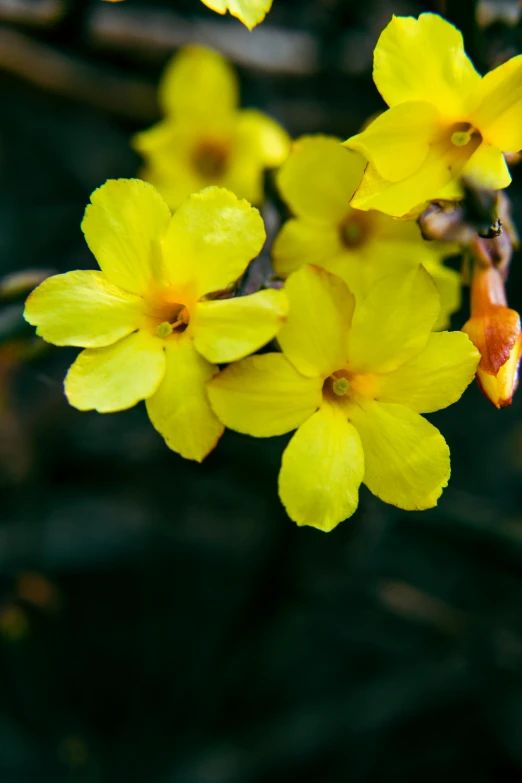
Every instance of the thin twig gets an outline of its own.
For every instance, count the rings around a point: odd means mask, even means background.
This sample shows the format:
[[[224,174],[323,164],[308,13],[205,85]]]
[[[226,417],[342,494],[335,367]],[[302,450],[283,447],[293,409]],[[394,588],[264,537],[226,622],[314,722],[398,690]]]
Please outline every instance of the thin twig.
[[[90,104],[110,113],[148,122],[157,118],[158,112],[154,87],[141,79],[127,76],[119,72],[91,64],[80,59],[63,53],[45,44],[40,43],[14,30],[0,27],[0,70],[5,70],[49,91]]]
[[[250,32],[237,21],[225,19],[208,20],[196,18],[186,18],[162,9],[115,6],[100,3],[94,8],[88,24],[88,35],[92,45],[113,50],[118,50],[144,58],[157,60],[168,55],[181,46],[192,43],[214,47],[235,64],[262,71],[281,74],[306,76],[318,71],[319,62],[318,45],[313,36],[303,31],[286,29],[265,24]]]
[[[0,0],[0,20],[20,24],[37,27],[50,27],[57,23],[64,15],[67,9],[67,4],[62,0]]]

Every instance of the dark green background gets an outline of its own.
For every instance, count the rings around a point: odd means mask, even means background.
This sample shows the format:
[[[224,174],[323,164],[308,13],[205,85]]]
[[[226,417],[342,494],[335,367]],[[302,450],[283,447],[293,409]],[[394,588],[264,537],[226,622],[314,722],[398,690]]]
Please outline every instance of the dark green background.
[[[48,347],[10,375],[6,404],[0,411],[0,783],[125,782],[134,783],[412,783],[447,780],[518,781],[522,778],[522,397],[498,413],[473,385],[455,407],[430,417],[451,444],[453,475],[437,509],[417,515],[386,507],[363,488],[359,512],[329,535],[293,525],[278,502],[276,480],[285,439],[253,440],[229,432],[201,467],[170,452],[148,422],[143,405],[121,414],[80,413],[66,405],[61,382],[76,351]],[[61,22],[41,28],[5,20],[5,2],[0,8],[0,274],[27,269],[62,271],[95,266],[79,227],[91,191],[109,177],[135,176],[140,161],[128,148],[129,136],[157,119],[153,91],[169,48],[148,44],[144,27],[141,41],[118,49],[92,40],[92,15],[101,1],[71,3]],[[184,35],[180,21],[203,23],[204,41],[220,49],[226,34],[239,48],[243,103],[273,113],[295,137],[304,132],[331,132],[347,137],[382,103],[371,81],[371,49],[392,13],[418,13],[429,5],[388,0],[274,0],[273,12],[249,40],[238,22],[216,16],[197,0],[128,2],[109,7],[126,19],[136,11],[169,12],[159,27]],[[258,69],[250,61],[257,34],[275,27],[308,34],[319,58],[294,75]],[[473,3],[449,1],[444,12],[465,29],[468,49],[481,69],[519,50],[520,29],[499,25],[480,31],[474,27]],[[33,51],[64,55],[57,82],[44,89],[37,61],[19,56],[28,69],[23,79],[6,52],[4,33],[15,34]],[[20,302],[0,304],[1,339],[31,339],[32,330],[22,323]],[[19,581],[27,572],[44,577],[51,597],[26,596]],[[520,259],[515,257],[508,289],[511,305],[522,309]],[[515,217],[520,216],[520,171],[514,170]],[[110,77],[123,86],[117,102],[106,96]],[[90,66],[77,85],[78,66]],[[466,308],[454,320],[458,328],[466,317]],[[128,99],[129,84],[140,98]]]

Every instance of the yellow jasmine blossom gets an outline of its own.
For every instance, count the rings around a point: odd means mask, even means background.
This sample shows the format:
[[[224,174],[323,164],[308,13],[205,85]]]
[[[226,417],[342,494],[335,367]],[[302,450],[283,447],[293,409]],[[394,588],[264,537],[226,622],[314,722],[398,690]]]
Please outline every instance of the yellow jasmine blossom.
[[[237,18],[250,30],[262,21],[270,9],[272,4],[272,0],[201,0],[211,9],[221,14],[225,14],[228,11],[233,16]]]
[[[173,210],[190,194],[210,185],[225,186],[237,195],[255,204],[261,203],[264,197],[263,180],[265,169],[279,166],[288,154],[289,136],[274,120],[254,109],[238,110],[238,83],[235,73],[227,61],[216,52],[198,47],[187,47],[175,56],[167,66],[159,87],[159,100],[165,119],[133,138],[133,147],[144,156],[146,164],[141,176],[155,185]]]
[[[211,406],[227,427],[257,437],[277,436],[298,428],[284,452],[279,480],[279,493],[289,515],[299,525],[309,525],[328,531],[356,511],[361,481],[383,501],[408,510],[433,507],[450,477],[449,448],[439,431],[419,414],[435,411],[456,402],[473,378],[480,354],[462,332],[431,333],[440,308],[434,282],[423,268],[382,279],[373,286],[364,300],[357,302],[343,281],[323,268],[308,265],[291,274],[285,286],[290,306],[287,322],[277,337],[283,352],[252,356],[226,369],[208,384]]]
[[[442,259],[458,251],[458,246],[448,243],[424,240],[415,221],[398,221],[380,212],[356,210],[348,205],[360,182],[366,163],[362,156],[343,147],[337,138],[325,136],[311,136],[302,138],[293,144],[290,155],[277,174],[278,189],[295,216],[284,224],[274,243],[272,254],[276,274],[285,277],[306,263],[316,264],[340,276],[356,297],[367,294],[372,284],[389,274],[409,271],[422,263],[433,278],[441,298],[441,309],[436,328],[447,328],[450,314],[460,309],[460,274],[442,265]]]
[[[208,296],[229,288],[244,272],[250,260],[260,252],[266,236],[259,212],[226,189],[211,187],[189,197],[172,216],[166,203],[152,186],[139,180],[109,180],[92,194],[82,225],[87,243],[102,271],[75,271],[50,277],[34,290],[26,302],[25,318],[47,342],[85,348],[70,368],[65,381],[65,392],[70,403],[79,410],[96,410],[102,413],[127,409],[145,399],[149,417],[170,448],[187,458],[201,461],[216,444],[224,429],[209,406],[205,384],[217,371],[216,364],[234,361],[260,348],[274,337],[285,320],[287,303],[284,291],[266,290],[241,298],[217,299]]]
[[[483,77],[478,74],[465,52],[461,33],[452,25],[436,14],[424,13],[419,18],[394,16],[379,38],[374,53],[374,83],[390,108],[371,123],[364,131],[344,143],[361,154],[370,162],[351,205],[359,209],[377,209],[394,216],[401,216],[422,208],[423,203],[438,198],[461,198],[460,177],[466,177],[479,186],[501,190],[509,185],[511,178],[503,152],[517,152],[522,146],[522,55],[512,58]]]

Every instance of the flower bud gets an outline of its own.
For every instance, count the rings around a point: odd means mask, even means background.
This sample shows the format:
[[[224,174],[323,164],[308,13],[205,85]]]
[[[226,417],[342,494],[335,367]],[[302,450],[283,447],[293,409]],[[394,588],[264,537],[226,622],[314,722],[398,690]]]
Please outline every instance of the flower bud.
[[[498,269],[494,267],[480,268],[474,270],[472,282],[471,299],[471,316],[463,328],[479,351],[482,357],[477,370],[477,382],[485,395],[498,409],[511,404],[513,395],[518,385],[518,372],[522,351],[522,338],[519,314],[507,306],[502,278]]]

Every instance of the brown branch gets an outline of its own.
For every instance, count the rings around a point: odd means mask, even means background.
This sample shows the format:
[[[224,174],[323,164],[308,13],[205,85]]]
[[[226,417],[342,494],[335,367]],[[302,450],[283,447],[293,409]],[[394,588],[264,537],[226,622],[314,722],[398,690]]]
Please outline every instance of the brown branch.
[[[317,72],[319,65],[318,46],[313,36],[303,31],[285,29],[265,24],[250,32],[237,21],[219,18],[208,20],[196,18],[188,19],[169,11],[152,8],[138,8],[100,3],[93,9],[88,26],[88,34],[91,44],[98,47],[121,51],[144,58],[157,60],[165,57],[181,46],[194,43],[216,48],[233,63],[261,71],[289,75],[305,76]]]
[[[20,24],[37,27],[49,27],[57,23],[64,15],[68,6],[64,0],[0,0],[0,20]]]
[[[63,53],[13,30],[0,27],[0,69],[11,73],[48,91],[89,104],[107,112],[145,122],[149,122],[159,117],[154,87],[141,79],[130,77],[116,71],[91,64],[80,59]]]

